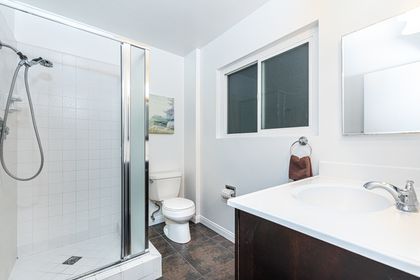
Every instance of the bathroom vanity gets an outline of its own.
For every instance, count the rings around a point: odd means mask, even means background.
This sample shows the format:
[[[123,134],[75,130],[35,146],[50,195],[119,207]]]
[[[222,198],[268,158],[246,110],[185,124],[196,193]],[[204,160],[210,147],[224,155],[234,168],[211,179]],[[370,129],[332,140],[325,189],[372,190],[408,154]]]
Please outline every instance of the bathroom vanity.
[[[363,182],[329,178],[316,177],[263,190],[229,200],[228,204],[235,208],[236,231],[236,279],[370,279],[420,279],[420,215],[416,213],[405,213],[396,209],[392,197],[380,190],[369,191],[362,188]]]

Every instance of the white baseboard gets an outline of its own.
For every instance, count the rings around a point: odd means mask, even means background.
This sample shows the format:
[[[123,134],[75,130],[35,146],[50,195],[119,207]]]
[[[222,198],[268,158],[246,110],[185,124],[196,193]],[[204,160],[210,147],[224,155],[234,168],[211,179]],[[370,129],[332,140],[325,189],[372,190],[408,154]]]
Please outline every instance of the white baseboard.
[[[200,215],[195,215],[189,220],[196,224],[200,222]]]
[[[235,242],[235,234],[214,222],[205,217],[198,215],[194,215],[190,220],[194,223],[201,223],[232,242]],[[163,215],[157,215],[154,222],[150,220],[149,219],[149,224],[150,226],[158,224],[164,222],[164,218]]]
[[[194,219],[197,219],[198,217],[198,221],[222,236],[234,243],[235,241],[235,234],[232,232],[219,225],[203,216],[199,216]]]

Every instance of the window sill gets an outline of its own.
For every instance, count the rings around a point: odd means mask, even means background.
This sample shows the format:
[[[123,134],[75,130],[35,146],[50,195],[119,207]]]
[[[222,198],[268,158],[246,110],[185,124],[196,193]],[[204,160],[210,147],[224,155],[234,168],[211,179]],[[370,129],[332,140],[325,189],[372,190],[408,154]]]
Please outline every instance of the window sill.
[[[268,129],[263,129],[258,132],[250,133],[244,133],[228,134],[224,133],[222,134],[216,135],[216,139],[235,139],[242,138],[240,139],[253,138],[258,138],[293,137],[299,137],[303,135],[308,136],[317,136],[318,134],[317,129],[309,126],[310,127],[298,127],[290,128]]]

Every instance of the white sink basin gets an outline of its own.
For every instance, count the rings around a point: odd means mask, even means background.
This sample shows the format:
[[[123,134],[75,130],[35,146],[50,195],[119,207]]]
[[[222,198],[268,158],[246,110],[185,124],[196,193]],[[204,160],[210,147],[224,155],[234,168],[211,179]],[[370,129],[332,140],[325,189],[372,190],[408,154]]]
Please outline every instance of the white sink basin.
[[[298,200],[313,206],[328,210],[351,213],[366,213],[380,211],[393,206],[393,201],[382,195],[363,189],[361,185],[360,188],[350,186],[332,186],[308,185],[297,189],[293,192],[293,196]]]

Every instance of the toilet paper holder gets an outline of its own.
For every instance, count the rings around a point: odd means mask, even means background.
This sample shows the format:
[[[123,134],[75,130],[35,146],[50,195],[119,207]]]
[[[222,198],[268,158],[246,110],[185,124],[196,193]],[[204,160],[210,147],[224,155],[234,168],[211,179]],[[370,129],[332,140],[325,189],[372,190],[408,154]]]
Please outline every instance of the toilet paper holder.
[[[222,191],[222,194],[221,194],[224,199],[228,199],[232,197],[236,197],[236,187],[228,185],[225,185],[225,187]]]
[[[225,185],[225,188],[228,189],[232,190],[233,192],[233,193],[232,197],[236,197],[236,187],[228,185]]]

